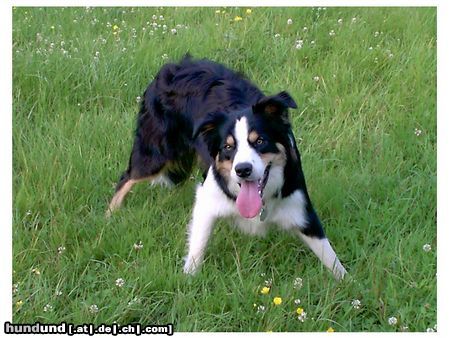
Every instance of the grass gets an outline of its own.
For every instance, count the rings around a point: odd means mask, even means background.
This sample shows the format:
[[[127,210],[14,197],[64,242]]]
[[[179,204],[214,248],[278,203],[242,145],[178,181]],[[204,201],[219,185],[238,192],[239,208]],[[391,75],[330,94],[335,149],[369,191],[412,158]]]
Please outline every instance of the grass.
[[[174,323],[175,331],[325,331],[330,327],[339,331],[420,331],[436,326],[436,8],[253,8],[251,13],[241,8],[13,8],[13,322],[131,323],[157,324]],[[136,101],[163,63],[180,58],[188,51],[196,57],[208,57],[245,73],[268,94],[288,89],[300,107],[290,114],[302,157],[310,193],[330,239],[351,277],[337,284],[312,253],[290,235],[273,230],[263,239],[242,235],[222,221],[216,226],[202,271],[195,277],[186,277],[181,272],[195,184],[202,180],[197,170],[189,181],[175,190],[137,185],[122,209],[109,221],[103,216],[117,180],[127,163],[138,106]],[[262,295],[260,290],[270,278],[273,282],[269,295]],[[295,312],[300,305],[308,315],[300,322]],[[302,278],[303,287],[293,288],[296,277]],[[278,295],[284,301],[277,307],[271,301]],[[354,299],[361,300],[360,310],[351,306]],[[119,277],[126,281],[122,287],[115,286]],[[396,325],[388,324],[389,317],[397,317]],[[431,244],[431,251],[423,250],[425,244]],[[143,248],[133,248],[141,240]],[[265,312],[256,311],[263,304]]]

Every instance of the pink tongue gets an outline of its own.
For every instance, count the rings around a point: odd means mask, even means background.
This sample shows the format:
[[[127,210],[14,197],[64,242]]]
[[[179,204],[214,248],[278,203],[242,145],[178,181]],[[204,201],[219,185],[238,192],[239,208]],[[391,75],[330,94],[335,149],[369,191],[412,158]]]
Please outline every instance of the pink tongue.
[[[246,218],[252,218],[256,216],[260,212],[262,205],[262,201],[258,191],[258,183],[255,181],[243,181],[241,184],[241,188],[236,200],[236,204],[240,214]]]

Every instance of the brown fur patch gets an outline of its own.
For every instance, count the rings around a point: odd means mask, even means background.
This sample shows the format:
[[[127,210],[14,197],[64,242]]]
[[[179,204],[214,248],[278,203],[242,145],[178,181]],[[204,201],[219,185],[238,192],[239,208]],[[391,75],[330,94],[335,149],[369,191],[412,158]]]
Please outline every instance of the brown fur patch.
[[[232,161],[230,160],[220,161],[219,159],[219,155],[217,155],[215,161],[217,171],[224,177],[229,177],[232,167]]]
[[[286,162],[287,157],[286,155],[286,151],[285,147],[281,144],[280,143],[276,143],[276,145],[280,152],[278,153],[266,153],[261,155],[261,157],[266,164],[266,165],[270,162],[272,162],[272,164],[280,166],[284,166]]]
[[[235,145],[235,141],[233,136],[229,135],[228,135],[226,139],[226,144],[227,144],[234,147]]]
[[[259,138],[259,134],[255,131],[251,131],[248,137],[248,141],[251,143],[257,142],[255,141]]]
[[[271,114],[276,113],[279,109],[280,108],[273,104],[269,104],[267,105],[266,105],[264,109],[266,113]]]

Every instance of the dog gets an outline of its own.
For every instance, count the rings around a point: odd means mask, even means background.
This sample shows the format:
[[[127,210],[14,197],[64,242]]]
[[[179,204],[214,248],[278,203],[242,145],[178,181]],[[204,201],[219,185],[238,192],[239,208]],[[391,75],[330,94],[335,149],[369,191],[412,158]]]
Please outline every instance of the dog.
[[[244,76],[210,60],[196,60],[186,55],[179,63],[171,63],[164,65],[144,93],[137,121],[137,127],[128,167],[121,177],[107,211],[107,216],[120,207],[126,195],[136,182],[148,181],[176,185],[187,179],[197,156],[204,170],[204,182],[197,186],[192,218],[188,228],[188,253],[185,259],[183,271],[187,274],[194,274],[202,264],[206,247],[215,222],[218,218],[231,218],[243,232],[255,235],[264,235],[273,223],[282,229],[291,231],[305,243],[339,281],[347,273],[329,242],[309,197],[302,168],[300,156],[290,122],[288,110],[297,108],[295,101],[286,91],[268,97]]]

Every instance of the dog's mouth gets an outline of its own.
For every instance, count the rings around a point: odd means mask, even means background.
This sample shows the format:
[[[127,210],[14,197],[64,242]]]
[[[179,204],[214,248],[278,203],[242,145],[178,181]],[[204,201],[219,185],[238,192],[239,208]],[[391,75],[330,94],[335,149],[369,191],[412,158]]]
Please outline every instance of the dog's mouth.
[[[236,205],[241,216],[245,218],[253,218],[259,214],[263,206],[263,197],[264,189],[267,183],[271,166],[270,162],[266,167],[263,177],[261,179],[252,181],[244,180],[239,183],[240,189],[236,201]]]

